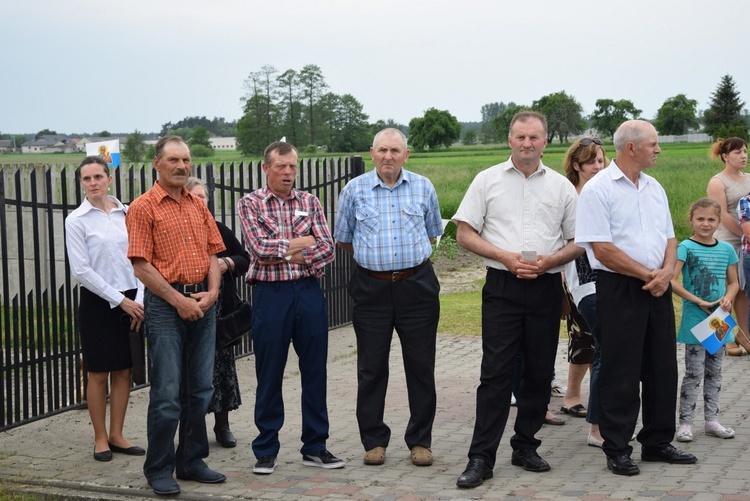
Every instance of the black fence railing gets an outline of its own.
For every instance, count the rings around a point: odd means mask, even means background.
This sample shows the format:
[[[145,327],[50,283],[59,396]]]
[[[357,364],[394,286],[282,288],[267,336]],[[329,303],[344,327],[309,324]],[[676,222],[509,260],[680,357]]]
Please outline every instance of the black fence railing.
[[[0,279],[0,400],[3,406],[0,415],[0,431],[83,405],[87,380],[82,365],[76,313],[79,299],[79,286],[71,276],[65,253],[64,219],[81,203],[82,197],[80,184],[75,180],[75,164],[6,165],[0,165],[0,247],[2,251],[2,275]],[[265,184],[265,175],[259,162],[240,162],[216,166],[210,163],[195,165],[192,173],[205,181],[209,191],[209,206],[217,219],[229,227],[242,240],[236,202],[245,194]],[[365,171],[361,156],[341,158],[302,159],[299,166],[296,186],[317,196],[323,205],[330,228],[334,227],[339,193],[348,181]],[[352,306],[346,288],[354,263],[351,257],[337,248],[336,260],[326,268],[321,284],[328,302],[329,328],[350,323]],[[113,194],[126,205],[150,188],[158,177],[150,163],[114,168]],[[249,354],[252,343],[247,339],[236,348],[236,356]],[[250,298],[252,290],[240,280],[238,290],[243,297]]]

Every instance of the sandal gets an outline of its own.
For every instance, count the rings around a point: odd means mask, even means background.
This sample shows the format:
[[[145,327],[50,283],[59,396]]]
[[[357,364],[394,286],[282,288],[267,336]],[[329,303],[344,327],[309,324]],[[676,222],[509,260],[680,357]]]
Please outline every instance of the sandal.
[[[561,407],[561,412],[569,414],[574,417],[585,418],[587,414],[586,408],[581,404],[577,404],[569,408],[564,406]]]

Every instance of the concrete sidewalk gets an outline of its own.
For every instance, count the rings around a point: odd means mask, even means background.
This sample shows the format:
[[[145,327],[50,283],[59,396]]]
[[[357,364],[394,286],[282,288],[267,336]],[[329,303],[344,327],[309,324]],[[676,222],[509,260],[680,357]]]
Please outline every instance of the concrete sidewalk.
[[[255,461],[250,444],[256,433],[252,418],[255,386],[253,356],[237,361],[244,404],[229,416],[239,445],[226,450],[211,440],[209,466],[228,475],[228,482],[215,486],[180,480],[182,499],[244,498],[249,499],[377,499],[384,500],[451,499],[579,499],[750,500],[750,422],[750,397],[744,398],[745,389],[750,388],[750,357],[727,358],[724,371],[722,423],[737,429],[736,439],[723,440],[703,435],[702,403],[698,405],[695,442],[678,446],[698,456],[699,464],[684,466],[640,462],[640,448],[635,444],[634,456],[642,474],[632,477],[617,476],[607,471],[602,450],[585,445],[588,426],[584,419],[569,417],[563,427],[544,426],[537,436],[544,442],[538,451],[552,466],[550,473],[531,473],[510,464],[513,409],[501,443],[493,479],[474,490],[458,490],[454,483],[465,466],[472,433],[481,354],[480,338],[439,334],[437,363],[438,410],[434,428],[433,450],[436,463],[431,467],[414,467],[402,438],[408,415],[400,348],[395,336],[385,420],[394,431],[385,466],[364,466],[355,415],[356,375],[356,345],[352,328],[342,328],[330,332],[328,399],[331,428],[328,449],[348,462],[344,469],[327,470],[302,466],[300,449],[299,380],[295,355],[290,355],[285,388],[286,422],[280,436],[282,444],[275,473],[262,477],[250,471]],[[142,474],[143,458],[117,454],[110,463],[93,461],[93,433],[86,410],[69,412],[0,433],[0,482],[7,489],[31,493],[43,499],[127,499],[155,497]],[[146,413],[149,391],[133,392],[126,420],[126,436],[137,445],[146,446]],[[560,342],[557,363],[558,379],[566,380],[565,341]],[[551,398],[550,409],[558,412],[563,399]],[[680,372],[683,367],[680,345]]]

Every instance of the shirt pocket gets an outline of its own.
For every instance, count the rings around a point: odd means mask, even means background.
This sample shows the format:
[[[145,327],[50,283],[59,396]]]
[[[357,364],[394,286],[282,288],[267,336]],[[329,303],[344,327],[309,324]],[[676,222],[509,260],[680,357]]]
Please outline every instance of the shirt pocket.
[[[293,220],[293,233],[295,237],[298,237],[310,235],[311,231],[312,223],[312,219],[308,216],[299,216]]]
[[[413,204],[405,207],[402,214],[404,226],[408,231],[410,235],[418,236],[426,231],[424,219],[424,212],[420,204]]]
[[[379,231],[379,212],[377,208],[369,205],[363,205],[357,208],[355,216],[356,220],[357,228],[355,232],[355,243],[362,245],[370,245],[374,244],[374,239],[377,235]]]
[[[259,226],[262,230],[266,237],[270,239],[279,238],[279,227],[277,219],[275,217],[268,215],[258,214],[256,217]]]

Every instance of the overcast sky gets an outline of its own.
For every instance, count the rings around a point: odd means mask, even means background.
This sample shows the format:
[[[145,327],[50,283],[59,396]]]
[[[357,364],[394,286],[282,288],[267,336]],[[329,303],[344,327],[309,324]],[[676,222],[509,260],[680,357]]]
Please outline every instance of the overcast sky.
[[[318,64],[333,93],[355,95],[372,121],[391,118],[405,124],[431,107],[449,111],[461,121],[479,121],[481,105],[493,102],[527,103],[562,89],[579,100],[587,116],[600,98],[629,99],[651,119],[665,99],[683,92],[705,109],[723,74],[732,75],[744,101],[750,101],[749,29],[750,2],[746,0],[705,1],[691,0],[569,1],[441,0],[383,0],[368,2],[353,0],[125,0],[118,2],[86,0],[26,0],[3,3],[0,18],[0,133],[31,133],[47,128],[61,132],[158,132],[162,124],[192,115],[239,119],[245,78],[268,63],[282,71]]]

